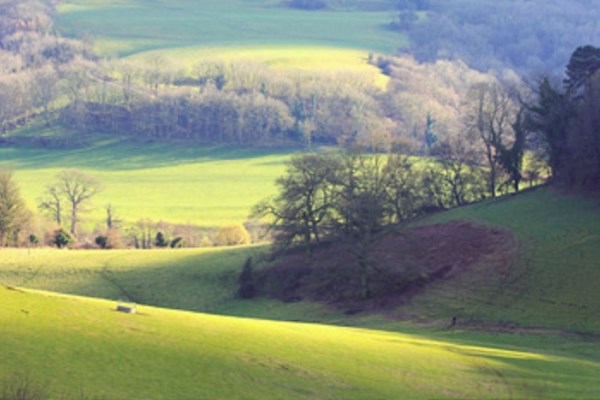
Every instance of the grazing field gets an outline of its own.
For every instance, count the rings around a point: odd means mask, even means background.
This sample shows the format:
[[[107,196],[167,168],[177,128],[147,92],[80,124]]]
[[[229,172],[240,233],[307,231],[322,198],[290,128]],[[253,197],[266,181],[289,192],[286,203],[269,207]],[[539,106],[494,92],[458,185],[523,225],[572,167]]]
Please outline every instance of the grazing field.
[[[315,303],[284,303],[264,298],[247,301],[236,298],[237,278],[244,260],[250,256],[260,261],[265,248],[208,249],[137,251],[63,251],[44,249],[1,250],[0,282],[12,290],[0,285],[0,320],[3,344],[8,351],[0,362],[0,375],[10,378],[20,373],[49,388],[56,397],[94,396],[116,398],[173,398],[174,394],[192,398],[343,398],[347,399],[418,398],[517,398],[540,399],[596,398],[600,393],[597,299],[598,266],[599,201],[545,189],[491,201],[424,218],[419,223],[428,224],[460,219],[509,228],[519,239],[519,255],[507,270],[495,271],[482,264],[468,274],[429,287],[398,310],[381,315],[344,315],[335,309]],[[138,303],[137,315],[125,315],[114,311],[118,299]],[[148,305],[266,319],[272,321],[216,316],[153,308]],[[113,301],[97,300],[13,288],[23,287],[105,298]],[[363,329],[273,321],[298,320],[359,327]],[[449,330],[450,317],[458,316],[458,324]]]
[[[145,218],[184,224],[188,223],[207,227],[233,223],[241,223],[247,220],[252,206],[264,197],[274,193],[274,183],[276,178],[283,174],[285,162],[292,152],[281,150],[251,150],[193,144],[164,144],[138,143],[117,138],[101,138],[90,145],[80,149],[0,148],[0,166],[10,166],[15,169],[17,181],[30,208],[35,210],[39,197],[60,170],[68,168],[79,169],[99,179],[105,188],[94,200],[95,209],[86,217],[93,224],[102,222],[104,217],[103,208],[111,202],[120,218],[132,222]]]
[[[210,0],[199,1],[191,0],[162,1],[150,0],[71,0],[60,5],[57,19],[59,29],[66,35],[90,37],[94,40],[97,49],[103,54],[125,56],[150,50],[205,46],[209,47],[259,45],[266,46],[324,46],[382,52],[390,52],[407,44],[404,37],[385,28],[391,17],[390,11],[367,11],[361,10],[339,11],[306,11],[289,9],[277,0],[261,0],[255,1],[233,0],[228,1]]]
[[[33,386],[40,385],[54,397],[130,398],[259,399],[378,399],[455,397],[462,398],[591,398],[599,393],[598,363],[582,356],[571,356],[559,353],[512,349],[508,346],[477,346],[430,338],[425,335],[395,333],[316,325],[255,320],[187,313],[140,306],[137,314],[116,313],[114,302],[0,288],[0,323],[2,327],[3,355],[0,365],[0,375],[9,380],[19,375],[28,377]]]

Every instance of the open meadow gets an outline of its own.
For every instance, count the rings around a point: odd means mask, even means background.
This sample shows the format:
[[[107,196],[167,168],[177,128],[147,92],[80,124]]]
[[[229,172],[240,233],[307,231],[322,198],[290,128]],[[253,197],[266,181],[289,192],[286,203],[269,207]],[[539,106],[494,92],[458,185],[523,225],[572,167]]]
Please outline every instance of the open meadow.
[[[252,206],[275,191],[275,179],[284,173],[284,163],[292,152],[284,150],[237,149],[230,147],[177,143],[160,144],[142,143],[114,137],[100,137],[94,139],[92,144],[81,148],[51,149],[28,147],[0,148],[0,166],[13,167],[22,193],[29,207],[34,210],[47,185],[53,182],[57,173],[64,169],[79,169],[101,181],[103,189],[95,199],[93,211],[87,215],[88,225],[101,224],[105,216],[104,207],[110,203],[115,208],[118,218],[131,222],[144,218],[167,221],[171,223],[192,224],[207,227],[216,227],[226,224],[241,223],[247,220]]]
[[[252,45],[293,47],[311,45],[384,52],[388,53],[407,44],[401,35],[385,29],[392,11],[346,10],[319,10],[309,12],[287,8],[279,0],[263,0],[255,1],[233,0],[224,2],[216,0],[197,1],[191,0],[162,1],[140,0],[71,0],[61,4],[59,8],[58,25],[61,31],[68,35],[81,36],[92,38],[96,47],[102,54],[124,56],[151,50],[199,47],[219,47]]]
[[[0,287],[0,322],[3,329],[4,362],[0,363],[0,375],[17,380],[20,374],[27,376],[32,386],[39,385],[54,397],[148,398],[161,399],[185,398],[204,399],[220,398],[237,399],[374,399],[451,397],[468,398],[586,398],[598,393],[600,382],[596,373],[600,365],[587,357],[551,351],[513,350],[508,346],[467,345],[416,334],[405,334],[315,325],[194,314],[140,306],[137,314],[115,313],[113,302],[18,290]]]

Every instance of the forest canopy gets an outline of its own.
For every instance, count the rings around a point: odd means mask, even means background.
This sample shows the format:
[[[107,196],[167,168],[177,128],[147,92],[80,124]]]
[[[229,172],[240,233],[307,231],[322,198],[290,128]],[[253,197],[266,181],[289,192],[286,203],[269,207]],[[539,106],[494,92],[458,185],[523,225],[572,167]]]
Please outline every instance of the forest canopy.
[[[595,0],[541,0],[519,1],[469,0],[405,0],[396,2],[401,9],[389,27],[409,35],[411,43],[410,51],[418,60],[431,62],[440,59],[460,59],[472,67],[482,70],[511,68],[525,74],[540,71],[561,75],[573,49],[585,43],[600,43],[598,24],[600,17],[600,9]]]

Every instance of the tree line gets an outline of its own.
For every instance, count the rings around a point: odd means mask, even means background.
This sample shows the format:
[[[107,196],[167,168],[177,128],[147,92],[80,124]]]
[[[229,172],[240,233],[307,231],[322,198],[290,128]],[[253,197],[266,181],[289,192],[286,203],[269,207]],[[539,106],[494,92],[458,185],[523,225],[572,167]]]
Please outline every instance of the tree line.
[[[378,57],[371,55],[367,59],[390,78],[386,89],[374,85],[372,74],[284,71],[275,71],[263,64],[251,62],[226,62],[216,59],[203,60],[189,70],[185,70],[172,61],[159,55],[137,62],[97,60],[81,42],[58,37],[53,32],[53,4],[32,0],[6,2],[0,9],[3,30],[0,36],[1,65],[0,118],[4,132],[38,117],[47,123],[58,123],[75,132],[74,139],[86,132],[123,133],[157,141],[188,140],[246,145],[286,145],[305,146],[338,144],[347,147],[358,145],[370,149],[386,150],[392,147],[410,147],[410,151],[423,153],[428,118],[435,119],[438,137],[453,135],[462,118],[462,101],[471,85],[496,79],[493,75],[475,72],[459,61],[443,61],[423,65],[408,57]],[[357,5],[331,2],[332,7]]]
[[[250,221],[244,224],[235,224],[225,225],[219,228],[202,228],[188,224],[175,224],[143,218],[134,222],[125,220],[111,203],[103,207],[105,217],[103,223],[97,223],[93,230],[85,226],[85,215],[94,209],[93,200],[103,188],[102,183],[96,178],[78,170],[63,170],[56,175],[54,181],[47,185],[37,203],[37,214],[29,210],[21,195],[13,171],[7,168],[0,168],[0,247],[23,247],[54,246],[59,248],[74,247],[85,249],[108,249],[131,248],[141,249],[225,246],[245,245],[264,240],[263,227]]]
[[[596,189],[600,187],[600,48],[588,45],[577,48],[571,57],[566,70],[566,76],[563,82],[557,82],[547,77],[540,80],[537,85],[535,98],[528,107],[532,129],[543,135],[545,150],[552,173],[556,180],[570,187]]]

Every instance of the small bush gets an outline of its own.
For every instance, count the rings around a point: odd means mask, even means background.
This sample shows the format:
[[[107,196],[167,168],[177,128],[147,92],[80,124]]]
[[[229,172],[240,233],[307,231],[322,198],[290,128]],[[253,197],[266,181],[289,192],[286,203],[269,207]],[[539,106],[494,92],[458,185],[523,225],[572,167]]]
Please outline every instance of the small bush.
[[[213,243],[209,237],[204,237],[201,242],[200,247],[204,248],[213,247],[214,244]]]
[[[244,226],[240,225],[229,225],[221,228],[216,236],[216,241],[217,245],[224,246],[228,246],[245,245],[251,243],[251,238],[248,232]]]
[[[34,234],[30,234],[28,238],[29,245],[34,247],[38,245],[40,243],[40,239]]]
[[[124,247],[123,242],[119,229],[113,228],[100,232],[94,241],[97,246],[102,249],[118,249]]]
[[[59,248],[63,248],[68,246],[74,243],[74,238],[70,235],[71,234],[62,228],[61,228],[56,231],[55,232],[53,238],[53,243],[55,246]]]
[[[184,239],[181,237],[177,237],[170,242],[170,247],[173,248],[183,248],[184,246]]]
[[[95,239],[96,246],[97,244],[101,249],[105,249],[107,248],[108,240],[107,236],[97,236]]]

